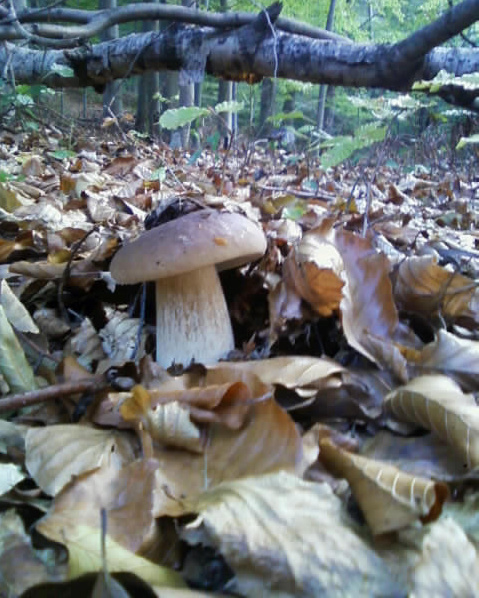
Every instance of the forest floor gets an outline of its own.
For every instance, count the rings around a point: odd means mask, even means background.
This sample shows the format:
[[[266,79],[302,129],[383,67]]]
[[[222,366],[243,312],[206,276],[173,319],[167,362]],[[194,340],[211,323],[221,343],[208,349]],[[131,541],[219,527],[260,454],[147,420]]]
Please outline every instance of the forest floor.
[[[372,157],[324,171],[317,160],[280,149],[237,144],[228,151],[183,152],[127,134],[76,132],[69,137],[49,127],[31,133],[3,131],[0,136],[0,596],[114,595],[145,596],[404,596],[479,595],[479,491],[477,486],[479,459],[479,250],[477,161],[462,169],[404,168],[390,160],[379,166]],[[235,349],[218,363],[175,364],[166,371],[156,362],[154,285],[118,285],[110,273],[110,261],[123,244],[150,229],[199,210],[239,213],[263,230],[268,246],[260,260],[220,274],[235,337]],[[216,236],[213,245],[227,246],[227,239]]]

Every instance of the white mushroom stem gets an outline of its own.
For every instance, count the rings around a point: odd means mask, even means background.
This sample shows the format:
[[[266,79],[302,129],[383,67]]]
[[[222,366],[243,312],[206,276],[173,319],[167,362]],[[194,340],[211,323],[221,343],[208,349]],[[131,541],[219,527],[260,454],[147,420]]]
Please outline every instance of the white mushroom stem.
[[[234,347],[234,339],[228,311],[220,281],[215,266],[212,265],[190,272],[156,281],[157,344],[156,348],[157,362],[166,368],[175,363],[187,367],[193,360],[200,363],[212,363],[227,355]]]

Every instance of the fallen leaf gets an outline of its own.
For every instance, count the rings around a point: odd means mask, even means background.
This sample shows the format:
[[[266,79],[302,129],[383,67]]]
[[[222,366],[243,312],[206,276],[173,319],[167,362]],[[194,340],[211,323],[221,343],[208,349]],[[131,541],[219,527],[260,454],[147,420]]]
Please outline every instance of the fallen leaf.
[[[108,536],[124,548],[136,553],[147,546],[153,539],[156,528],[153,516],[155,475],[159,463],[153,460],[136,460],[119,469],[117,464],[105,462],[98,468],[75,477],[57,494],[53,503],[47,514],[37,525],[37,529],[46,536],[52,538],[62,537],[64,542],[68,542],[71,535],[76,536],[78,522],[100,532],[101,528],[100,514],[103,508],[106,512]]]
[[[271,595],[284,597],[339,596],[386,596],[395,594],[398,590],[384,563],[354,530],[354,525],[347,515],[340,501],[326,484],[309,483],[287,473],[274,474],[224,483],[199,497],[196,509],[199,514],[198,518],[183,529],[182,537],[193,544],[200,542],[216,546],[236,574],[235,591],[247,596]]]
[[[101,529],[90,527],[81,523],[72,523],[67,536],[64,535],[61,527],[56,530],[48,530],[49,538],[66,546],[69,552],[69,577],[74,578],[89,572],[97,572],[102,568],[101,547]],[[171,569],[154,564],[146,559],[136,555],[113,540],[107,535],[105,539],[108,570],[112,573],[125,571],[133,573],[152,586],[167,587],[184,587],[185,585],[179,574]]]
[[[478,299],[478,288],[474,281],[458,273],[438,265],[434,256],[426,255],[424,256],[412,256],[403,261],[399,268],[394,291],[396,299],[404,309],[429,315],[438,312],[447,318],[457,318],[464,316],[473,318],[476,324],[479,320],[479,314],[477,309]]]
[[[423,376],[413,379],[406,385],[398,388],[387,395],[385,402],[385,410],[401,421],[417,424],[436,433],[441,439],[456,450],[458,455],[463,461],[464,466],[471,469],[479,465],[479,408],[476,404],[473,396],[464,394],[456,383],[446,376],[438,375],[434,376]]]
[[[327,469],[339,477],[344,477],[349,483],[357,501],[373,534],[377,535],[398,530],[419,520],[426,522],[435,520],[441,513],[442,505],[450,494],[446,484],[410,475],[385,462],[377,461],[350,453],[336,446],[328,438],[320,442],[320,459]]]
[[[25,441],[26,451],[26,466],[30,474],[37,484],[46,494],[55,495],[69,482],[72,477],[97,468],[106,461],[115,465],[118,470],[126,463],[134,460],[134,443],[129,436],[110,430],[100,430],[85,426],[65,424],[40,428],[31,428],[27,433]]]
[[[451,518],[446,518],[435,523],[423,541],[422,554],[412,573],[413,586],[411,595],[420,598],[428,598],[432,596],[456,596],[472,598],[479,595],[479,580],[477,574],[479,563],[479,558],[476,547],[471,543],[462,529]]]

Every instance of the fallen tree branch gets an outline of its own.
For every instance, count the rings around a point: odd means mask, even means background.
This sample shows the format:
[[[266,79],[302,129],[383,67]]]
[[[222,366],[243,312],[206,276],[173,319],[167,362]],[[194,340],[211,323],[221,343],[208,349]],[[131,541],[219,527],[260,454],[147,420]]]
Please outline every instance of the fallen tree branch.
[[[191,24],[212,27],[222,31],[233,29],[252,23],[258,14],[241,12],[219,14],[188,8],[182,6],[147,3],[139,3],[116,8],[92,11],[77,9],[58,8],[34,10],[25,10],[18,14],[18,21],[11,15],[5,16],[0,23],[0,40],[26,39],[15,23],[35,25],[29,35],[35,34],[36,43],[43,37],[42,43],[46,47],[73,47],[79,44],[79,40],[86,40],[115,25],[144,20],[157,20]],[[350,40],[335,33],[287,18],[279,18],[276,25],[279,30],[315,39],[337,40],[347,44]],[[76,26],[55,24],[51,21],[76,23]],[[282,4],[276,2],[280,10]]]

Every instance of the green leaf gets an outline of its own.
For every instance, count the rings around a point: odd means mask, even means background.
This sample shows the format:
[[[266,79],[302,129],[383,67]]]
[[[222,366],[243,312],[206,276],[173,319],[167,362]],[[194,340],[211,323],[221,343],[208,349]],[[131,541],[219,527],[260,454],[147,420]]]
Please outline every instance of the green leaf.
[[[321,144],[321,147],[329,147],[329,149],[321,155],[321,163],[324,168],[332,167],[337,165],[349,158],[356,150],[369,146],[376,142],[383,140],[387,130],[387,126],[380,126],[376,123],[371,123],[360,127],[356,130],[354,136],[341,136],[327,141]]]
[[[159,123],[163,128],[171,130],[176,129],[185,125],[189,124],[200,117],[209,115],[210,113],[207,109],[193,106],[189,107],[183,107],[175,109],[169,109],[164,112],[159,119]]]
[[[166,177],[166,168],[164,167],[160,167],[158,168],[152,172],[149,178],[150,181],[154,181],[158,180],[160,183],[165,181]]]
[[[302,111],[297,110],[288,113],[282,112],[278,113],[267,118],[267,121],[277,125],[285,121],[292,120],[304,119],[304,115]]]
[[[244,103],[240,101],[227,101],[217,104],[214,108],[216,113],[228,112],[232,112],[234,113],[238,112],[244,108]]]
[[[9,386],[11,392],[24,392],[33,390],[37,387],[34,376],[33,371],[26,358],[23,350],[6,316],[4,308],[0,304],[0,371]]]
[[[59,65],[55,63],[52,66],[52,67],[50,72],[58,74],[65,78],[69,77],[73,77],[75,73],[73,69],[65,65]]]
[[[59,160],[63,160],[72,158],[76,156],[76,152],[75,152],[71,150],[63,149],[59,149],[61,150],[56,150],[52,152],[48,152],[49,155],[54,158]]]
[[[464,147],[469,144],[479,144],[479,134],[475,134],[468,137],[461,137],[461,138],[456,146],[456,149],[460,149]]]

